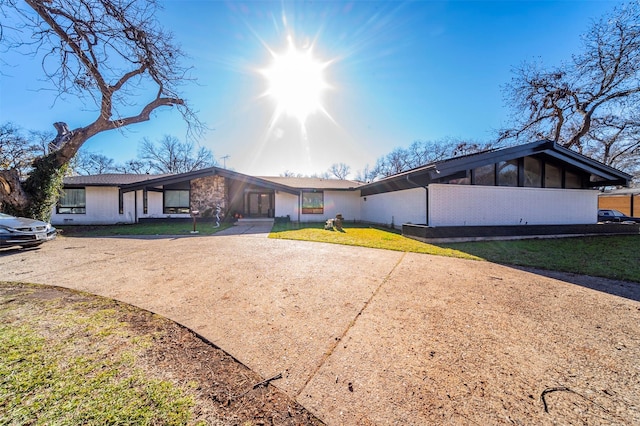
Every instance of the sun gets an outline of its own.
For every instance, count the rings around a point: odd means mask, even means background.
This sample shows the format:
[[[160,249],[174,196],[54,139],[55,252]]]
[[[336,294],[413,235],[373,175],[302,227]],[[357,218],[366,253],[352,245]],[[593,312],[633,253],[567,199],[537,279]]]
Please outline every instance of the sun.
[[[284,114],[294,117],[303,125],[310,114],[320,111],[325,112],[322,102],[322,94],[330,87],[324,78],[324,72],[329,63],[321,63],[313,57],[312,47],[301,51],[295,47],[291,37],[289,37],[289,49],[281,55],[271,51],[273,59],[269,68],[260,71],[268,81],[268,89],[265,94],[273,98],[276,103],[275,119]]]

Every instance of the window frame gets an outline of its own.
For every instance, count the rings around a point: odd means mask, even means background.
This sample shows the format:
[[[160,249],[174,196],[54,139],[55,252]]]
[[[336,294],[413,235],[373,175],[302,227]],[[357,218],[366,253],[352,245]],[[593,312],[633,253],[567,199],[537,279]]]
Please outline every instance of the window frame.
[[[510,160],[501,161],[496,164],[496,172],[495,176],[496,182],[496,186],[518,187],[519,171],[519,159],[512,159]],[[515,171],[515,175],[513,174]]]
[[[324,214],[324,191],[314,190],[302,190],[301,193],[301,210],[302,214]],[[314,203],[313,200],[309,199],[310,194],[316,202],[319,195],[319,203]]]
[[[486,164],[472,169],[472,184],[479,186],[496,186],[496,163],[492,163],[490,164]],[[484,178],[486,177],[491,179],[491,183],[478,183],[478,178]],[[478,173],[480,172],[487,172],[485,173]]]
[[[190,214],[191,212],[190,197],[191,193],[190,189],[163,189],[163,214]],[[167,193],[186,193],[187,195],[186,205],[175,205],[167,206]],[[181,195],[178,198],[179,202],[184,202]]]
[[[527,156],[523,158],[523,166],[522,173],[523,171],[522,187],[543,188],[543,178],[544,166],[543,161],[539,159],[531,156]]]
[[[86,190],[85,186],[80,188],[65,188],[59,198],[56,204],[56,214],[86,214]],[[75,203],[70,203],[66,205],[63,205],[63,202],[68,195],[68,190],[69,192],[82,191],[82,196],[80,201]]]
[[[563,167],[552,163],[545,163],[544,168],[544,188],[562,189],[564,187],[563,180]],[[550,171],[554,169],[554,180],[552,179]],[[556,177],[559,181],[555,181]],[[559,174],[555,175],[555,173],[556,172]]]

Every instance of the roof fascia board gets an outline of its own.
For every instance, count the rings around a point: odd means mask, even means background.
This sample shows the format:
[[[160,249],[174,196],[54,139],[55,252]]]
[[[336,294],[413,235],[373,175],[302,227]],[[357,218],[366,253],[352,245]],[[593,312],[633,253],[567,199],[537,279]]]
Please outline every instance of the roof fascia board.
[[[600,167],[593,167],[585,162],[578,159],[573,158],[569,158],[563,153],[555,151],[549,150],[544,153],[563,162],[571,165],[577,168],[588,171],[588,172],[599,176],[611,181],[625,180],[619,173],[613,174],[606,171]]]
[[[584,164],[588,164],[597,169],[602,170],[602,173],[607,173],[615,176],[618,178],[623,178],[627,180],[632,180],[632,175],[626,173],[616,169],[610,166],[575,152],[567,148],[561,146],[557,144],[553,144],[556,151],[574,159],[579,162]]]
[[[219,175],[223,177],[232,179],[247,183],[265,187],[270,189],[281,190],[296,195],[298,191],[288,186],[274,183],[262,179],[215,167],[163,177],[120,186],[124,192],[128,192],[156,186],[172,184],[205,177]]]
[[[465,157],[455,158],[436,163],[434,172],[447,176],[461,171],[473,169],[489,164],[516,159],[530,155],[537,154],[546,150],[553,146],[553,142],[544,140],[518,146],[505,148],[501,150],[497,150]],[[434,180],[437,175],[432,174],[431,176]]]

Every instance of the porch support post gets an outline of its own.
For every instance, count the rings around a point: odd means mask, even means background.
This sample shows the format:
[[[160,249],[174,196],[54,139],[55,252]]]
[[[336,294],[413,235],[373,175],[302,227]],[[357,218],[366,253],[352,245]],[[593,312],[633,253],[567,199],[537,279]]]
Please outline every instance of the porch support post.
[[[428,186],[426,186],[424,187],[425,191],[425,199],[426,203],[425,208],[426,208],[425,215],[426,226],[429,226],[429,193]]]

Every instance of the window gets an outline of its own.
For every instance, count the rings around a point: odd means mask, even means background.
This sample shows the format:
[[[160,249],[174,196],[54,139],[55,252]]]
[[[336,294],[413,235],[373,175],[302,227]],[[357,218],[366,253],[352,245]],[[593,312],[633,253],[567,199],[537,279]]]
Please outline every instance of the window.
[[[64,190],[64,191],[59,199],[56,210],[58,214],[86,214],[86,195],[85,188],[69,188]]]
[[[167,214],[190,213],[190,190],[164,190],[164,213]]]
[[[468,185],[471,183],[471,179],[468,177],[464,177],[462,178],[451,179],[447,182],[450,184],[463,185]]]
[[[324,210],[323,192],[322,191],[318,192],[302,192],[302,214],[323,214]]]
[[[582,184],[581,177],[577,174],[571,172],[565,171],[565,188],[579,189],[582,188]]]
[[[524,187],[542,187],[542,168],[541,161],[535,158],[529,157],[524,157]]]
[[[558,167],[554,166],[550,164],[545,164],[545,188],[562,188],[562,169]]]
[[[517,160],[502,161],[498,163],[498,186],[509,186],[518,187],[518,160]]]
[[[495,186],[495,164],[490,164],[484,166],[473,169],[473,185],[480,185]]]

